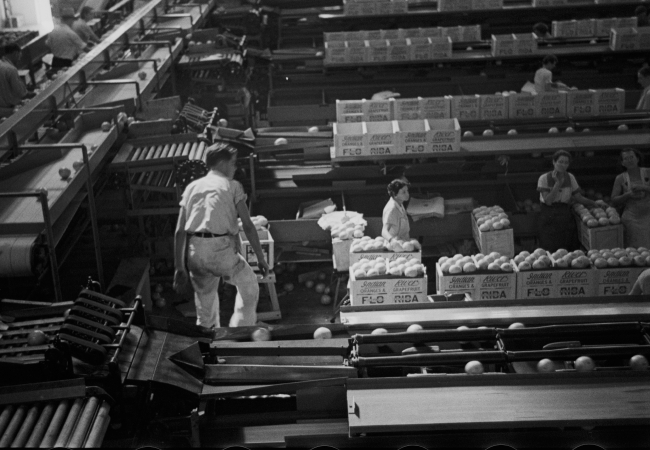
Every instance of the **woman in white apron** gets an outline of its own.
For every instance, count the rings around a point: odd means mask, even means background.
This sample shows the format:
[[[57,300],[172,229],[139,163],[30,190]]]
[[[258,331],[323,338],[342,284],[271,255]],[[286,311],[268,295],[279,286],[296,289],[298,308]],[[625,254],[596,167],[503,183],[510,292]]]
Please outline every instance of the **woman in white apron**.
[[[650,169],[639,167],[642,157],[638,149],[626,148],[621,151],[622,164],[626,171],[616,177],[611,197],[614,205],[624,205],[624,210],[621,218],[625,231],[625,247],[641,247],[650,248]]]

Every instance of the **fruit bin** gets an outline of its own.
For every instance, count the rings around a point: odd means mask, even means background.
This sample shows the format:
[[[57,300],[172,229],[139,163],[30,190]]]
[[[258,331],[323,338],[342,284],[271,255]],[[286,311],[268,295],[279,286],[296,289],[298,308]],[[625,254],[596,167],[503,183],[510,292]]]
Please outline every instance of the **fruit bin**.
[[[438,262],[436,265],[436,288],[437,294],[442,295],[446,293],[464,293],[471,297],[472,300],[513,300],[517,298],[517,280],[515,272],[510,272],[479,270],[471,273],[444,274],[442,270],[441,266]]]
[[[514,233],[512,228],[483,232],[478,229],[477,221],[474,215],[471,215],[472,225],[472,232],[478,248],[481,253],[487,254],[493,252],[497,252],[505,256],[514,257]]]
[[[584,224],[576,215],[576,222],[578,230],[578,236],[581,243],[587,250],[597,249],[595,250],[615,248],[624,246],[624,233],[622,224],[603,226],[591,228]]]
[[[386,276],[366,278],[357,280],[351,272],[349,285],[351,306],[366,306],[386,304],[417,303],[425,303],[430,302],[427,295],[427,291],[428,279],[426,275],[419,277],[408,277]]]

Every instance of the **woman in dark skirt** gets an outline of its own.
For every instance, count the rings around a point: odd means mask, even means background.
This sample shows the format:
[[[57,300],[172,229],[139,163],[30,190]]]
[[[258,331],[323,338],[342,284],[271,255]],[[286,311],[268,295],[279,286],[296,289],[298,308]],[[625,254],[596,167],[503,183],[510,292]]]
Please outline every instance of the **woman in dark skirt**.
[[[575,219],[572,214],[571,205],[577,202],[589,207],[595,207],[597,203],[584,197],[580,192],[580,188],[574,176],[567,171],[571,158],[570,154],[564,150],[559,150],[552,155],[554,170],[540,176],[537,189],[540,193],[541,208],[539,226],[539,243],[541,248],[550,252],[554,252],[559,249],[574,250],[578,245]]]

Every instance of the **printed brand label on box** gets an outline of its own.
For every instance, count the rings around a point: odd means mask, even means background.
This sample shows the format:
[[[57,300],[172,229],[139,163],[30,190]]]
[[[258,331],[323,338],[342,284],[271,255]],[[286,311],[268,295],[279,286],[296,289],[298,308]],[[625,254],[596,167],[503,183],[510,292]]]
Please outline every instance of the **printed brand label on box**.
[[[366,121],[371,122],[383,122],[392,120],[391,107],[392,102],[388,100],[383,101],[363,100],[362,105],[363,111]]]
[[[460,120],[478,120],[480,107],[479,96],[454,96],[452,99],[452,116]]]
[[[625,108],[625,91],[621,89],[606,89],[602,90],[596,90],[596,102],[598,106],[598,114],[602,115],[621,114]]]
[[[416,120],[422,118],[421,109],[421,104],[420,99],[404,99],[403,100],[397,99],[395,101],[395,120]]]
[[[429,98],[423,98],[421,102],[422,104],[422,112],[423,118],[428,119],[446,119],[450,118],[450,101],[448,98],[440,97],[433,97]]]
[[[537,94],[535,101],[535,113],[536,117],[565,117],[566,115],[567,96],[566,92],[545,92]]]
[[[513,119],[516,118],[535,118],[535,96],[526,94],[513,94],[509,96],[509,118]]]
[[[368,259],[369,261],[373,261],[380,258],[385,259],[389,261],[394,261],[398,259],[403,257],[407,260],[414,259],[418,261],[421,261],[422,256],[421,252],[350,252],[350,263],[351,265],[363,259]]]
[[[507,98],[501,95],[481,95],[480,98],[481,102],[480,111],[480,120],[501,119],[508,119],[508,103]]]

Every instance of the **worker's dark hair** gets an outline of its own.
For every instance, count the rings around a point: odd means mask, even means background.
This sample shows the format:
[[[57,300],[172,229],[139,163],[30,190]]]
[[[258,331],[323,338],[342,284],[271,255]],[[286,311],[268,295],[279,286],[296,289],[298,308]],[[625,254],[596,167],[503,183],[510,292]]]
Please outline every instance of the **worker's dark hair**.
[[[561,157],[564,156],[568,158],[569,159],[569,163],[572,159],[572,158],[569,152],[565,150],[557,150],[552,156],[552,161],[555,162]]]
[[[229,161],[234,155],[236,158],[237,149],[226,143],[220,142],[214,144],[207,149],[206,158],[206,165],[210,168],[216,166],[219,162],[224,161]]]
[[[639,5],[635,10],[635,15],[643,14],[647,14],[648,11],[646,7],[642,5]]]
[[[21,47],[14,43],[10,43],[12,44],[8,44],[3,47],[3,54],[5,55],[9,55],[15,53],[17,53],[21,51]]]
[[[638,72],[638,74],[645,78],[650,76],[650,67],[642,67]]]
[[[639,150],[634,148],[629,147],[627,148],[623,148],[620,153],[620,161],[618,161],[622,164],[623,155],[624,153],[633,152],[635,155],[638,161],[638,165],[640,166],[643,161],[643,155]]]
[[[395,179],[388,184],[388,194],[392,197],[394,197],[398,194],[400,190],[406,186],[410,186],[410,184],[402,179]]]
[[[550,63],[554,63],[557,64],[558,62],[558,58],[553,54],[549,54],[544,57],[542,62],[544,66],[545,65]]]
[[[82,7],[79,13],[80,17],[82,17],[82,18],[90,14],[93,14],[94,10],[92,7],[88,6],[83,6],[85,7]]]
[[[533,31],[538,35],[543,35],[547,34],[549,30],[547,25],[546,24],[542,22],[537,22],[533,27]]]

